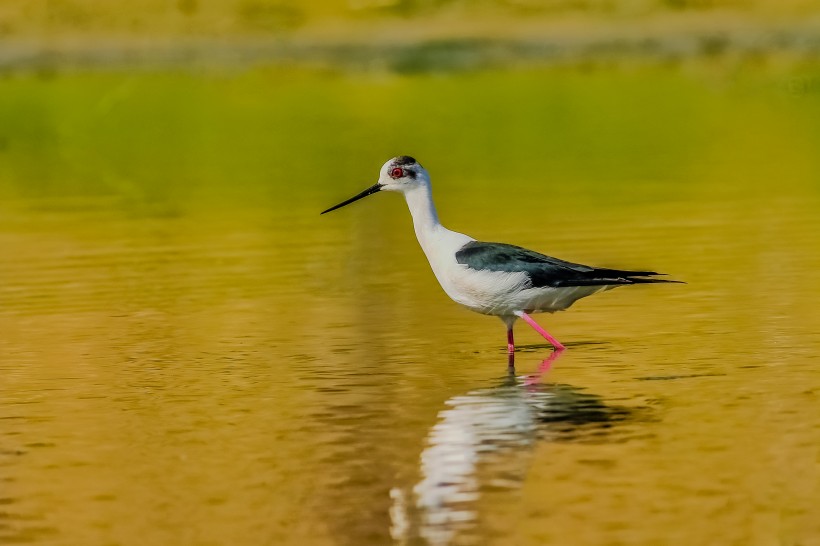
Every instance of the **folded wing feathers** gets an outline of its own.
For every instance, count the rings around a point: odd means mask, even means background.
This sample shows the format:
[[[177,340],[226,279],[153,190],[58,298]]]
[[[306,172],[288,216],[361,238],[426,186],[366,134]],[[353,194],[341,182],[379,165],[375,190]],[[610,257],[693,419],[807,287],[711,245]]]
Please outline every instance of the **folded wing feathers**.
[[[662,274],[651,271],[636,271],[596,268],[565,261],[512,245],[501,243],[491,243],[472,241],[456,252],[456,261],[472,269],[511,272],[521,271],[527,273],[534,287],[550,286],[555,287],[590,286],[622,285],[656,283],[681,282],[671,280],[646,278]]]

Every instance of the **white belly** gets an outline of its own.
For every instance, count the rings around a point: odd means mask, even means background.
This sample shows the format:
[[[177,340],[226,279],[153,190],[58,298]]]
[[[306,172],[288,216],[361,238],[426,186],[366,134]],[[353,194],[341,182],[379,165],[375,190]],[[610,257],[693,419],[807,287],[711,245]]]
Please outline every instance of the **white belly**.
[[[449,272],[449,286],[442,285],[447,293],[457,302],[472,310],[483,314],[503,316],[512,315],[515,311],[536,312],[553,312],[566,309],[579,299],[610,288],[606,286],[548,287],[533,288],[526,274],[522,272],[511,273],[473,270],[461,264],[457,264]]]

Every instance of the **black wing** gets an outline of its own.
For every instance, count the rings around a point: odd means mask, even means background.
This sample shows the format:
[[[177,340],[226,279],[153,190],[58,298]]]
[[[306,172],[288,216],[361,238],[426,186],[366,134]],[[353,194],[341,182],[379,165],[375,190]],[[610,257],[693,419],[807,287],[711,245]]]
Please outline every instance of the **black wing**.
[[[565,261],[509,244],[471,241],[456,252],[457,263],[463,264],[472,269],[507,272],[526,272],[534,287],[557,287],[623,285],[646,283],[679,282],[653,278],[645,278],[661,274],[650,271],[636,271],[595,268]]]

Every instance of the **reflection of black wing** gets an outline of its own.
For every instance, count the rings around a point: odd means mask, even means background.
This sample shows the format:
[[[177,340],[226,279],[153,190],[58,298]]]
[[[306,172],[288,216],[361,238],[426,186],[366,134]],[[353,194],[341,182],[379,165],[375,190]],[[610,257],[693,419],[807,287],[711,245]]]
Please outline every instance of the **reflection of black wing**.
[[[456,254],[456,261],[472,269],[505,272],[526,272],[534,287],[604,286],[609,285],[624,285],[644,283],[677,282],[653,278],[645,278],[660,274],[652,271],[632,271],[590,267],[565,261],[509,244],[472,241],[462,247]]]
[[[646,420],[649,416],[645,407],[631,407],[609,405],[599,396],[582,392],[578,388],[568,385],[539,385],[540,391],[549,395],[549,403],[541,405],[537,414],[539,437],[554,442],[573,442],[592,443],[612,441],[621,441],[634,431],[627,430],[613,431],[613,427],[631,421]]]

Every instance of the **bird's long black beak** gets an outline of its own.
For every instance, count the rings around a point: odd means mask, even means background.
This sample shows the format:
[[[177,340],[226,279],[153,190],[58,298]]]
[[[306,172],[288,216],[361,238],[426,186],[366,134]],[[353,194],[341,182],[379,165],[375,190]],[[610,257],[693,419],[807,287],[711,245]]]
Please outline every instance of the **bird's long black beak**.
[[[372,194],[379,192],[384,185],[380,183],[376,183],[376,184],[356,195],[322,212],[321,214],[327,213],[345,206],[349,204]]]

